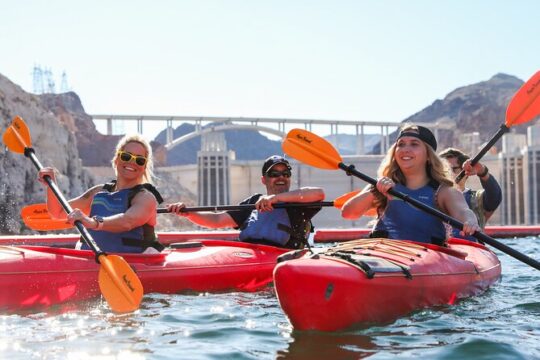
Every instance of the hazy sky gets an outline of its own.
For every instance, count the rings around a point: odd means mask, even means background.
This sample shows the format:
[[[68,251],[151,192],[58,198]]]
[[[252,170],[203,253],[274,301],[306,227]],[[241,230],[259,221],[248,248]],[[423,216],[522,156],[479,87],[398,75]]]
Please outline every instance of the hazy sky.
[[[52,69],[58,88],[62,71],[66,71],[70,88],[80,95],[87,113],[307,118],[374,121],[400,121],[427,106],[456,88],[488,79],[500,71],[526,80],[540,68],[540,1],[447,0],[266,1],[248,0],[122,1],[0,0],[0,72],[28,91],[32,91],[32,69],[35,64]]]

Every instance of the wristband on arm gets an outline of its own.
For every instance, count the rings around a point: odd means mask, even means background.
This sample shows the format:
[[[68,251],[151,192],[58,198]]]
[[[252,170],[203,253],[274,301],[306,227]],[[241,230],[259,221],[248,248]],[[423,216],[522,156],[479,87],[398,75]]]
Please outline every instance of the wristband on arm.
[[[481,178],[485,177],[488,173],[489,171],[488,167],[484,165],[484,171],[481,173],[477,174],[478,177]]]

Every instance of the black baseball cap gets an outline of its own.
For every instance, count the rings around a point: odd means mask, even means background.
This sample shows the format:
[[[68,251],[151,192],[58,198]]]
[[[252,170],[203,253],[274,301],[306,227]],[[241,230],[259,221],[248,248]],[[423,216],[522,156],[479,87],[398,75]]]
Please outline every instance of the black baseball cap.
[[[274,166],[278,164],[285,164],[290,171],[292,169],[288,161],[283,157],[278,155],[274,155],[269,157],[265,160],[265,161],[262,168],[262,175],[264,175]]]
[[[431,131],[427,128],[422,126],[415,126],[418,128],[418,132],[416,132],[412,129],[408,129],[400,132],[397,138],[398,139],[405,136],[410,136],[415,137],[421,140],[430,146],[431,146],[434,151],[436,151],[437,147],[437,142],[435,137]]]

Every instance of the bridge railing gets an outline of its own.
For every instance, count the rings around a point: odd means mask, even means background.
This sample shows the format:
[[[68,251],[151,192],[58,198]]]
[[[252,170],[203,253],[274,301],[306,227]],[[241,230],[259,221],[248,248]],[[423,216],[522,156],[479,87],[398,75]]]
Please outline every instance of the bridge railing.
[[[322,128],[329,128],[329,135],[336,135],[342,133],[355,134],[358,138],[358,153],[363,154],[366,134],[380,134],[381,140],[380,154],[385,154],[390,144],[388,136],[402,124],[398,122],[393,122],[342,120],[305,119],[285,118],[235,117],[203,116],[183,116],[149,115],[101,114],[91,115],[95,122],[106,121],[106,134],[112,136],[115,122],[136,122],[136,132],[144,135],[148,134],[148,127],[142,126],[146,123],[151,123],[153,133],[157,130],[166,130],[166,148],[171,149],[183,142],[209,131],[219,131],[231,129],[253,129],[276,136],[283,136],[289,130],[295,127],[301,127],[310,131],[318,130],[319,135]],[[187,123],[195,124],[195,132],[174,139],[174,123]],[[453,125],[441,122],[434,124],[423,124],[433,129],[438,138],[438,129],[450,129]],[[164,123],[165,126],[158,129],[154,126],[158,122]],[[338,141],[338,137],[334,138]]]

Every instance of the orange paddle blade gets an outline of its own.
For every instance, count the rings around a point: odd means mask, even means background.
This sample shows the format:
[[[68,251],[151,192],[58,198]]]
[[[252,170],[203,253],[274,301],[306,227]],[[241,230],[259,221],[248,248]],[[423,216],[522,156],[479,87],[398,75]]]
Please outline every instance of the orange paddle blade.
[[[59,218],[53,218],[48,211],[47,204],[43,203],[33,204],[22,207],[20,214],[22,218],[30,217],[33,218],[43,218],[43,219],[47,218],[55,220],[56,219],[65,219],[65,214],[64,212],[63,217]],[[85,211],[84,212],[85,214],[89,214]]]
[[[360,190],[356,190],[358,191],[353,191],[340,196],[334,200],[334,207],[341,209],[345,202],[346,202],[350,199],[356,195],[360,193]]]
[[[373,207],[364,212],[363,216],[374,217],[378,216],[376,208]]]
[[[29,131],[27,126],[24,121],[20,117],[16,116],[13,120],[11,125],[7,128],[3,136],[3,142],[10,150],[14,152],[23,154],[26,147],[31,147],[31,139]]]
[[[39,218],[31,217],[27,217],[23,219],[24,224],[29,228],[33,230],[40,231],[63,230],[70,229],[74,227],[64,219]]]
[[[34,204],[26,206],[22,208],[20,214],[22,219],[26,226],[33,230],[40,231],[61,230],[68,229],[74,226],[67,222],[65,218],[58,218],[52,219],[48,211],[47,205],[43,203],[39,204]]]
[[[44,203],[40,203],[38,204],[33,204],[25,206],[22,208],[20,214],[21,218],[31,217],[34,218],[51,218],[46,204]]]
[[[508,106],[506,114],[506,119],[505,126],[510,127],[513,125],[525,123],[537,117],[540,113],[540,71],[538,71],[519,89],[513,97]]]
[[[102,293],[112,310],[118,313],[125,313],[134,311],[138,309],[142,299],[143,293],[143,287],[139,279],[133,270],[129,265],[122,257],[115,255],[101,255],[99,258],[100,265],[99,278],[99,285]]]
[[[335,148],[326,140],[306,130],[300,129],[292,129],[287,135],[282,144],[282,148],[285,153],[293,158],[306,164],[318,168],[335,170],[339,168],[338,164],[342,162],[341,157]]]
[[[360,190],[356,190],[342,195],[334,200],[334,207],[341,209],[345,203],[347,201],[361,192]],[[364,216],[377,216],[377,213],[376,208],[371,208],[362,215]]]
[[[26,217],[22,219],[26,226],[32,230],[41,231],[61,230],[73,228],[73,225],[69,223],[66,219],[55,219],[47,218]]]

